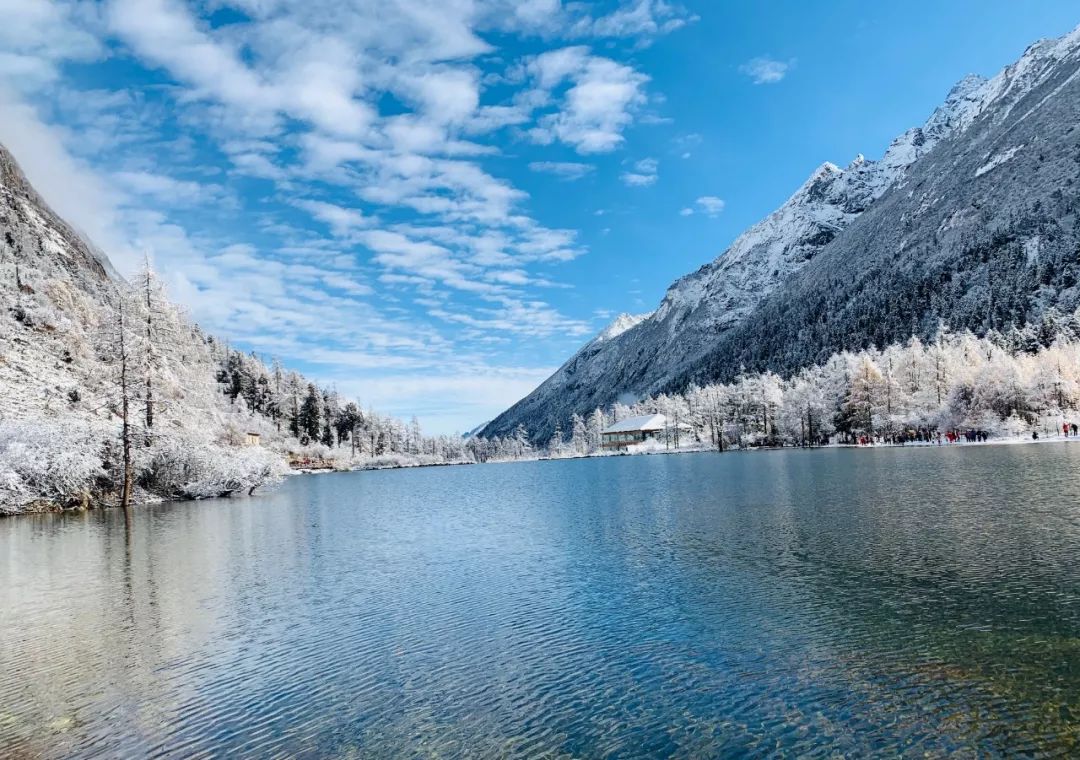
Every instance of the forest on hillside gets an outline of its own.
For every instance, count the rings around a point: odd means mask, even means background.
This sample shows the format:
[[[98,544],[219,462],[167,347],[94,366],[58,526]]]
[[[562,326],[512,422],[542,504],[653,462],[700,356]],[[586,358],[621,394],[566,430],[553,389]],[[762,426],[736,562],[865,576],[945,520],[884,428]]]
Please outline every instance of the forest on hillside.
[[[370,410],[272,359],[241,351],[203,332],[169,298],[149,263],[129,281],[113,278],[80,287],[50,268],[30,266],[19,242],[9,239],[1,247],[0,292],[7,304],[0,322],[0,383],[0,513],[248,493],[276,482],[292,467],[379,467],[481,461],[488,455],[479,443],[452,436],[424,436],[416,419],[408,422]]]

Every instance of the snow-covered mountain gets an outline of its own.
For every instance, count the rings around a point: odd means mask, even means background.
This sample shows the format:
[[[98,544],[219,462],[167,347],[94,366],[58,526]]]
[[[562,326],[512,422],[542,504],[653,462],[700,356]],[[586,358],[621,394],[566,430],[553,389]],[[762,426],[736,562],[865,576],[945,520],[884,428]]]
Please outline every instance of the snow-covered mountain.
[[[845,269],[857,270],[859,262],[889,258],[883,269],[896,273],[943,253],[931,244],[916,252],[910,241],[947,234],[954,240],[949,254],[954,262],[963,257],[957,234],[991,236],[1010,217],[1015,228],[1024,219],[1044,221],[1045,204],[1036,212],[1013,201],[1050,202],[1055,193],[1075,199],[1077,121],[1079,28],[1061,39],[1039,41],[992,79],[965,76],[923,125],[899,136],[877,162],[859,156],[844,169],[824,162],[780,208],[742,234],[717,259],[674,283],[655,312],[613,336],[591,340],[538,389],[485,427],[484,435],[506,434],[520,424],[544,437],[572,413],[683,386],[690,381],[729,377],[743,366],[791,371],[831,350],[935,329],[938,318],[983,330],[1026,319],[1049,303],[1071,298],[1062,283],[1030,308],[1015,309],[978,325],[949,307],[912,305],[912,316],[900,327],[886,322],[868,330],[815,309],[826,293],[844,292],[853,298],[875,290],[875,280],[852,280]],[[1036,158],[1043,169],[1023,172],[1001,170],[1021,157]],[[893,295],[898,303],[912,300],[908,283],[897,281]],[[799,328],[773,321],[801,307]],[[1013,279],[1008,302],[1027,297],[1024,283]],[[948,220],[927,212],[948,205],[955,215]],[[897,240],[893,230],[902,225],[909,229],[909,240]],[[948,198],[928,191],[948,187]],[[870,215],[878,222],[872,228],[863,221]],[[1067,202],[1057,210],[1068,216]]]
[[[51,416],[57,407],[67,410],[77,405],[66,400],[71,391],[82,394],[93,381],[97,364],[93,343],[101,318],[101,305],[116,291],[119,281],[106,258],[51,210],[29,184],[12,156],[0,145],[0,294],[10,313],[0,321],[0,383],[6,392],[0,393],[0,420],[25,419],[37,415]]]

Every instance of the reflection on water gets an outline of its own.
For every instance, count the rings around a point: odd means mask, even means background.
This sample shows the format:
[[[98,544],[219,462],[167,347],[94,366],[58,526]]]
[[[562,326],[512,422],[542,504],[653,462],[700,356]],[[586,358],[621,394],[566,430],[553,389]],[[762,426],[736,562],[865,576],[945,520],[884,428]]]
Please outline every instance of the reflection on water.
[[[623,458],[300,477],[260,499],[169,505],[138,511],[128,536],[121,511],[0,520],[0,756],[142,756],[620,756],[945,754],[951,752],[1077,754],[1080,739],[1080,444],[943,450],[835,450]]]

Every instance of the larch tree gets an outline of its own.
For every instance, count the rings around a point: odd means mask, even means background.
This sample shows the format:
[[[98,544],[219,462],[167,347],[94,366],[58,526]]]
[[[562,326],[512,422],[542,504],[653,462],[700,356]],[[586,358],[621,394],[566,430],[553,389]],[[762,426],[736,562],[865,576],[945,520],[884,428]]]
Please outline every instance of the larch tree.
[[[120,450],[120,470],[119,475],[120,505],[126,509],[130,506],[134,479],[132,405],[135,400],[135,367],[133,363],[132,348],[138,331],[131,318],[132,305],[129,301],[129,294],[124,288],[118,288],[110,303],[110,321],[102,338],[100,353],[102,358],[112,371],[112,397],[109,404],[113,412],[120,420],[119,442]]]
[[[168,368],[179,351],[178,343],[183,339],[178,333],[178,315],[175,308],[168,299],[163,284],[152,268],[148,257],[144,257],[142,268],[133,282],[129,307],[131,311],[129,320],[134,323],[136,314],[142,323],[141,328],[133,334],[130,348],[133,360],[138,364],[141,375],[142,420],[144,431],[144,444],[150,447],[159,406],[163,403],[162,387],[167,381]]]

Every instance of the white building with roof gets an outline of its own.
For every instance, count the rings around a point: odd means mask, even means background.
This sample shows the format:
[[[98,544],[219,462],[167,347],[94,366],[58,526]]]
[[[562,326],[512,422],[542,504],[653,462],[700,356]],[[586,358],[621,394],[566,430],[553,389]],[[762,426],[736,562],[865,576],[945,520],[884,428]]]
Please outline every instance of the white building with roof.
[[[626,418],[617,422],[603,430],[601,434],[603,448],[624,448],[662,437],[668,426],[666,417],[662,414],[649,415]]]

